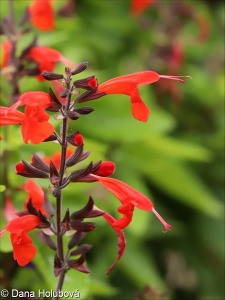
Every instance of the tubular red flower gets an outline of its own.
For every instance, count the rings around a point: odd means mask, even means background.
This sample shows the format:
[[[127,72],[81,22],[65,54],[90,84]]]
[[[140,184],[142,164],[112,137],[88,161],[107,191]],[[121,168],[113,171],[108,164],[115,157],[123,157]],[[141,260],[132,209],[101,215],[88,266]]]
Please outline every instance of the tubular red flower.
[[[149,84],[156,82],[161,78],[164,78],[184,82],[183,78],[190,77],[188,76],[170,76],[160,75],[153,71],[145,71],[141,72],[135,73],[128,75],[122,76],[111,79],[99,85],[97,91],[107,94],[124,94],[129,96],[131,101],[132,107],[132,113],[135,118],[143,122],[147,122],[150,112],[148,108],[142,100],[139,93],[138,89],[138,85],[142,85]]]
[[[113,178],[102,177],[94,175],[91,175],[97,178],[99,183],[108,189],[122,204],[118,209],[119,213],[123,214],[123,217],[116,221],[111,224],[115,230],[119,230],[127,227],[132,220],[133,212],[134,208],[136,207],[143,210],[148,211],[152,211],[164,226],[165,230],[163,231],[166,232],[173,227],[165,222],[165,221],[154,208],[152,202],[144,195],[126,184],[125,183]]]
[[[47,93],[40,91],[29,91],[31,92],[26,92],[22,94],[19,98],[17,102],[10,107],[11,109],[15,109],[19,106],[27,105],[28,106],[35,107],[37,106],[42,108],[45,109],[50,106],[51,102],[51,97]]]
[[[119,230],[124,228],[127,227],[132,220],[133,212],[135,206],[140,209],[148,211],[152,210],[152,204],[150,200],[145,196],[131,187],[124,183],[116,179],[112,178],[108,178],[104,177],[96,176],[98,178],[98,182],[105,187],[113,194],[117,197],[117,198],[123,205],[118,208],[118,212],[124,215],[123,216],[123,217],[111,224],[112,226],[115,230]]]
[[[30,15],[30,20],[33,25],[34,26],[41,30],[46,31],[52,30],[55,29],[54,11],[51,2],[53,0],[41,0],[43,1],[38,0],[34,0],[29,6],[28,8]]]
[[[6,107],[0,107],[0,126],[10,125],[15,124],[22,124],[25,118],[25,115],[22,113],[18,111],[16,111],[10,108]]]
[[[123,182],[113,178],[108,178],[104,177],[96,176],[98,178],[98,182],[105,187],[118,198],[119,201],[124,205],[128,204],[126,203],[130,203],[132,204],[138,208],[147,211],[151,211],[153,206],[151,201],[144,195],[134,189],[128,185]]]
[[[11,243],[13,248],[13,255],[15,260],[17,260],[17,261],[20,266],[24,266],[32,260],[36,253],[36,248],[32,244],[32,239],[26,234],[36,228],[40,221],[40,220],[37,216],[31,215],[25,215],[23,216],[12,219],[0,233],[0,238],[8,231],[10,234]]]
[[[24,189],[28,194],[24,204],[24,208],[27,209],[27,204],[30,199],[32,202],[32,204],[37,211],[41,211],[41,213],[47,216],[49,215],[47,213],[43,206],[44,204],[44,192],[40,186],[34,181],[32,179],[28,179],[25,184]]]
[[[26,232],[26,233],[36,228],[40,221],[40,220],[37,216],[33,215],[23,215],[25,216],[17,217],[9,222],[6,226],[5,228],[8,232],[13,233],[19,233],[22,231]]]
[[[13,249],[13,256],[14,258],[20,266],[24,266],[28,264],[34,257],[36,253],[36,248],[32,243],[32,239],[22,230],[21,232],[17,233],[11,233],[10,236],[11,242]]]
[[[17,124],[22,124],[21,130],[24,142],[28,143],[29,139],[34,145],[40,143],[49,137],[54,131],[54,126],[48,122],[49,117],[47,113],[39,106],[34,107],[28,106],[25,109],[25,114],[10,108],[6,107],[0,107],[0,126],[12,125]]]
[[[31,48],[28,54],[29,57],[33,60],[38,63],[38,67],[40,72],[40,74],[44,71],[52,72],[54,70],[56,63],[60,61],[66,65],[73,67],[75,66],[75,64],[67,59],[63,56],[62,57],[61,53],[54,49],[48,47],[42,46],[36,46]],[[37,77],[39,81],[43,81],[45,80],[43,76],[39,75]]]

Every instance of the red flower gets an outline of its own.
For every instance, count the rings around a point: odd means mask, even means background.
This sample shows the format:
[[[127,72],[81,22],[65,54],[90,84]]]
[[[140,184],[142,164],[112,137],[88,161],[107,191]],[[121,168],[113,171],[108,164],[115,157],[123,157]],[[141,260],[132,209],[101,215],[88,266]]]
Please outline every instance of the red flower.
[[[13,256],[14,258],[20,266],[24,266],[30,262],[34,257],[36,253],[36,247],[32,244],[32,240],[23,230],[19,233],[11,233],[10,236],[11,242],[13,249]]]
[[[118,255],[116,260],[109,268],[106,274],[108,275],[110,274],[112,270],[121,258],[123,255],[125,250],[126,244],[125,236],[123,230],[119,229],[120,230],[116,230],[116,232],[118,236]],[[116,220],[109,214],[107,213],[105,213],[102,215],[109,224],[115,229],[113,226]]]
[[[10,107],[11,109],[15,109],[19,106],[28,105],[26,106],[36,107],[40,107],[43,109],[45,109],[50,106],[51,102],[51,97],[47,93],[40,91],[29,91],[31,92],[26,92],[22,94],[19,98],[17,102]]]
[[[150,84],[156,82],[161,78],[169,79],[184,82],[181,78],[190,77],[188,76],[170,76],[160,75],[153,71],[145,71],[141,72],[135,73],[128,75],[122,76],[111,79],[103,83],[98,86],[98,91],[107,94],[124,94],[129,96],[132,104],[132,113],[135,118],[141,121],[145,122],[148,120],[148,116],[150,112],[148,108],[144,103],[140,97],[138,89],[138,85],[146,84]]]
[[[8,40],[6,40],[2,43],[1,48],[1,68],[4,68],[8,66],[9,64],[10,54],[12,47],[12,45],[10,41]]]
[[[32,179],[28,179],[25,184],[24,189],[28,194],[24,204],[24,208],[27,209],[27,204],[29,200],[31,200],[33,205],[37,211],[41,211],[41,213],[47,216],[49,215],[47,213],[43,206],[44,204],[44,192],[40,186],[34,181]]]
[[[75,66],[75,64],[67,59],[63,56],[62,57],[61,53],[54,49],[43,46],[36,46],[31,48],[28,54],[29,57],[34,61],[38,63],[38,67],[40,72],[40,74],[44,71],[52,72],[54,70],[56,63],[60,61],[66,65],[73,67]],[[40,80],[38,81],[43,81],[45,80],[43,76],[39,75],[36,77]]]
[[[29,139],[34,145],[40,143],[49,137],[54,131],[54,126],[48,122],[49,116],[38,106],[33,109],[29,105],[25,109],[25,114],[10,108],[6,107],[0,107],[0,126],[3,126],[17,124],[22,124],[21,129],[22,134],[24,143],[28,143]]]
[[[36,249],[32,242],[31,238],[27,235],[27,233],[36,228],[40,221],[40,220],[37,216],[31,215],[25,215],[23,216],[14,218],[14,219],[9,222],[6,226],[0,233],[0,237],[2,237],[6,232],[7,231],[9,232],[14,254],[14,258],[18,263],[21,267],[27,264],[32,260],[36,253]]]
[[[30,20],[33,25],[39,29],[45,31],[47,31],[55,29],[54,11],[51,2],[53,0],[41,0],[43,1],[38,0],[34,0],[29,6],[28,11],[29,9],[30,16]]]
[[[131,3],[131,11],[134,15],[138,16],[142,14],[145,9],[145,8],[154,3],[154,0],[132,0]]]
[[[134,208],[136,207],[143,210],[148,211],[152,211],[157,217],[161,221],[165,228],[164,232],[166,232],[173,227],[166,223],[163,219],[153,207],[152,203],[147,197],[126,184],[118,180],[113,178],[109,178],[92,175],[97,178],[99,183],[108,189],[111,193],[115,195],[122,204],[118,209],[119,214],[120,212],[124,216],[118,220],[114,221],[111,225],[116,231],[127,227],[132,220],[133,212]]]
[[[24,142],[26,143],[30,140],[32,144],[37,144],[43,141],[49,137],[54,131],[54,126],[48,122],[50,116],[43,110],[50,105],[51,101],[50,96],[46,93],[36,91],[38,92],[27,92],[22,94],[19,98],[17,102],[10,107],[0,107],[0,126],[10,125],[15,124],[22,124],[21,130]],[[15,110],[18,106],[22,106],[26,104],[25,114]]]

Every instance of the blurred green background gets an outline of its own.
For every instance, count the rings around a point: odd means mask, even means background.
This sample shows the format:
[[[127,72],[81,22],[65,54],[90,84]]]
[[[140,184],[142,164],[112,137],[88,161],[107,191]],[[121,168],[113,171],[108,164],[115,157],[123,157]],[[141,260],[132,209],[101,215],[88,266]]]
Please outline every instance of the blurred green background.
[[[113,77],[145,70],[152,70],[165,75],[190,75],[192,79],[187,79],[185,84],[163,80],[148,86],[140,86],[141,97],[152,111],[148,123],[141,123],[132,117],[129,98],[123,95],[111,95],[86,104],[94,108],[95,112],[74,122],[71,127],[84,135],[86,150],[91,150],[90,160],[113,160],[116,164],[116,173],[112,176],[129,184],[149,197],[157,210],[174,228],[166,234],[162,233],[163,227],[152,213],[136,210],[131,225],[125,229],[127,245],[125,254],[108,279],[104,273],[117,256],[117,238],[115,232],[100,218],[95,219],[98,228],[86,235],[84,242],[94,244],[87,256],[87,263],[92,272],[89,276],[70,269],[63,290],[80,290],[81,299],[123,299],[220,300],[224,299],[224,111],[224,7],[223,1],[157,0],[138,17],[131,13],[131,0],[75,0],[73,13],[69,16],[57,16],[56,31],[44,33],[36,30],[21,39],[19,47],[23,48],[32,39],[34,32],[38,35],[39,44],[57,49],[66,57],[76,63],[88,60],[89,68],[79,78],[95,74],[100,84]],[[52,272],[53,252],[40,243],[35,231],[32,236],[38,249],[33,265],[21,269],[13,260],[8,235],[1,239],[1,278],[3,287],[27,290],[55,289],[56,281]],[[56,151],[56,146],[49,143],[23,146],[19,128],[11,125],[8,129],[8,141],[1,142],[1,152],[7,151],[10,158],[8,169],[9,183],[14,205],[22,211],[26,193],[16,190],[17,186],[24,184],[26,179],[15,175],[14,164],[22,159],[29,161],[32,153],[37,152],[49,156]],[[71,212],[82,207],[92,194],[97,206],[117,216],[118,200],[97,184],[71,184],[64,191],[64,209],[69,208]],[[32,90],[48,90],[49,82],[41,83],[32,77],[20,79],[21,92]],[[2,92],[1,103],[6,107],[11,88],[2,77]],[[14,1],[18,17],[30,1]],[[8,14],[7,0],[1,2],[1,16]],[[55,11],[60,11],[65,2],[61,0],[54,3]],[[44,189],[49,185],[46,180],[36,180]],[[63,71],[63,64],[58,64],[57,71]],[[6,222],[1,216],[1,229]],[[5,193],[1,193],[2,203]]]

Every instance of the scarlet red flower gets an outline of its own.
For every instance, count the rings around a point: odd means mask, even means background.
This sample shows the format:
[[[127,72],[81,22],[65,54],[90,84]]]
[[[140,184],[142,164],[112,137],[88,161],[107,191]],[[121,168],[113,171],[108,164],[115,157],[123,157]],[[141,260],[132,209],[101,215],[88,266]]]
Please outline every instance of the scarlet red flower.
[[[10,108],[6,107],[0,107],[0,126],[3,126],[17,124],[21,124],[21,130],[24,142],[24,143],[28,143],[29,139],[34,145],[40,143],[49,137],[54,131],[54,126],[48,122],[47,122],[49,118],[48,114],[44,112],[44,111],[41,107],[37,106],[33,109],[30,105],[25,108],[25,114]]]
[[[24,189],[28,194],[24,204],[24,208],[27,209],[27,204],[30,199],[32,202],[32,204],[37,211],[41,211],[41,213],[47,216],[48,215],[46,211],[43,206],[44,204],[44,192],[40,186],[34,181],[32,179],[28,179],[25,184]]]
[[[109,268],[106,274],[108,275],[110,274],[112,270],[119,261],[123,255],[125,250],[126,244],[125,236],[123,230],[119,229],[120,230],[116,230],[116,232],[118,236],[118,255],[116,260]],[[113,225],[116,221],[111,215],[105,212],[102,216],[103,216],[108,223],[115,229]]]
[[[51,102],[51,98],[47,93],[39,91],[33,92],[26,92],[22,94],[19,98],[17,102],[10,107],[0,107],[0,126],[10,125],[15,124],[20,124],[22,125],[21,129],[24,142],[26,143],[30,140],[32,144],[37,144],[43,141],[49,137],[54,131],[54,126],[48,122],[49,116],[44,109],[48,107]],[[22,106],[26,104],[25,114],[15,110],[18,106]]]
[[[51,102],[51,98],[50,98],[49,94],[46,93],[41,91],[29,91],[31,92],[26,92],[22,94],[19,98],[17,102],[10,107],[11,109],[15,109],[19,106],[21,106],[25,105],[35,107],[37,106],[42,108],[43,109],[44,109],[50,106]]]
[[[113,222],[112,226],[115,230],[119,230],[127,227],[132,220],[133,212],[134,208],[136,207],[143,210],[148,211],[152,211],[157,217],[161,221],[165,228],[164,233],[173,227],[164,221],[164,220],[153,207],[152,202],[144,195],[126,184],[125,183],[113,178],[102,177],[94,175],[97,178],[99,183],[108,189],[111,193],[115,195],[122,204],[118,209],[119,213],[123,214],[123,217]]]
[[[43,1],[38,0],[34,0],[29,6],[28,8],[30,15],[30,20],[33,25],[39,29],[45,31],[47,31],[55,29],[54,11],[51,2],[53,0],[41,0]]]
[[[54,70],[56,63],[60,61],[66,65],[73,67],[75,66],[75,64],[67,59],[63,56],[62,57],[61,53],[54,49],[48,47],[42,46],[36,46],[31,48],[28,54],[29,57],[34,61],[38,63],[38,67],[40,72],[40,74],[44,71],[52,72]],[[37,77],[39,81],[43,81],[45,80],[43,76],[39,75]]]
[[[14,258],[20,266],[24,266],[28,264],[34,257],[36,254],[36,247],[32,244],[32,240],[23,230],[19,233],[11,233],[10,236],[11,242],[13,249],[13,256]]]
[[[36,253],[36,249],[34,245],[32,245],[32,241],[31,239],[27,234],[27,233],[36,228],[40,221],[40,220],[37,216],[31,215],[25,215],[23,216],[14,218],[14,219],[9,222],[6,226],[0,233],[0,237],[2,237],[6,232],[7,231],[9,232],[14,254],[14,258],[18,263],[21,267],[27,264],[32,260]]]
[[[132,0],[131,3],[131,11],[134,15],[138,16],[142,14],[145,9],[145,8],[154,3],[154,0]]]
[[[132,113],[135,118],[145,123],[148,119],[150,112],[148,108],[142,100],[139,93],[138,89],[138,85],[142,85],[149,84],[156,82],[161,78],[169,79],[184,82],[183,78],[190,76],[170,76],[160,75],[153,71],[145,71],[141,72],[135,73],[128,75],[122,76],[111,79],[99,85],[97,91],[107,94],[124,94],[129,96],[132,104]]]

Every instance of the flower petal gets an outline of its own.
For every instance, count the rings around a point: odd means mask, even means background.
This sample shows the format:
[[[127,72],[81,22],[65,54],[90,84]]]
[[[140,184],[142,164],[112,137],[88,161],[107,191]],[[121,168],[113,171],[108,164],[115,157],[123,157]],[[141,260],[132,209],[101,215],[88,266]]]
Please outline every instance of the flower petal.
[[[51,0],[42,0],[40,3],[40,0],[35,0],[30,4],[29,8],[30,18],[32,24],[39,29],[45,31],[47,31],[55,29],[55,25],[54,14],[53,8],[51,4]]]
[[[19,233],[12,233],[10,236],[11,241],[13,249],[13,256],[14,258],[20,266],[24,266],[30,262],[34,257],[36,253],[36,248],[32,243],[32,239],[23,231]]]
[[[24,143],[28,143],[29,139],[33,144],[38,144],[42,142],[50,136],[51,136],[54,131],[54,126],[48,122],[47,121],[41,122],[37,122],[36,120],[29,117],[30,118],[26,118],[23,123],[21,129],[24,142]]]
[[[5,229],[11,233],[16,233],[21,232],[22,229],[24,232],[28,232],[32,230],[37,226],[40,221],[40,220],[37,216],[31,215],[23,215],[25,216],[17,217],[9,222],[6,226]]]
[[[21,124],[23,121],[25,117],[25,115],[24,114],[20,112],[7,107],[0,107],[0,126],[10,125],[17,124]]]
[[[19,106],[27,105],[30,106],[34,107],[35,106],[39,106],[44,109],[51,105],[51,99],[49,95],[49,94],[46,93],[41,91],[29,91],[31,92],[26,92],[22,94],[19,98],[17,102],[10,107],[11,109],[15,109]]]
[[[27,203],[31,198],[32,204],[37,211],[41,211],[44,215],[48,215],[46,211],[43,207],[44,203],[44,192],[40,186],[34,181],[32,179],[28,179],[25,184],[24,189],[28,194],[24,204],[24,208],[27,209]]]
[[[93,175],[93,176],[97,177],[99,183],[105,187],[118,198],[119,201],[123,204],[131,203],[138,208],[143,210],[148,211],[152,210],[152,203],[146,196],[139,192],[134,189],[123,182],[113,178],[102,177]]]
[[[123,230],[116,230],[116,232],[118,236],[118,255],[116,260],[108,269],[106,274],[109,276],[111,272],[115,266],[119,261],[122,257],[124,253],[126,245],[126,241],[125,236]],[[116,221],[110,214],[106,213],[105,213],[102,215],[108,223],[112,226],[115,221]]]

